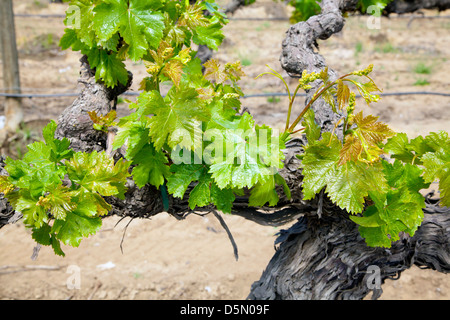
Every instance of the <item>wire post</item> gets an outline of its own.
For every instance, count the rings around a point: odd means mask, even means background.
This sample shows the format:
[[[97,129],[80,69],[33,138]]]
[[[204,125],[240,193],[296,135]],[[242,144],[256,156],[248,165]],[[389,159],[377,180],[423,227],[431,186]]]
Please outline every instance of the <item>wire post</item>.
[[[4,86],[9,94],[20,94],[20,78],[18,60],[18,53],[16,43],[13,7],[12,0],[0,0],[0,42],[2,55]],[[5,103],[5,113],[6,121],[5,128],[0,135],[0,143],[2,143],[6,137],[6,131],[15,131],[20,125],[23,120],[23,112],[20,97],[7,97]]]

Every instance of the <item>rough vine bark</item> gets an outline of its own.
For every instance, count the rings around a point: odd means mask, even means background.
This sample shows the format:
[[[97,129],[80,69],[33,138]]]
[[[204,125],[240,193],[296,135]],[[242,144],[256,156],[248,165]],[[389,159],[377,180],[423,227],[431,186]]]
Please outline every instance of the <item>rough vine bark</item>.
[[[417,10],[424,9],[436,9],[440,11],[447,10],[445,9],[450,9],[450,0],[395,0],[388,4],[384,10],[385,14],[395,13],[400,14],[416,12]]]

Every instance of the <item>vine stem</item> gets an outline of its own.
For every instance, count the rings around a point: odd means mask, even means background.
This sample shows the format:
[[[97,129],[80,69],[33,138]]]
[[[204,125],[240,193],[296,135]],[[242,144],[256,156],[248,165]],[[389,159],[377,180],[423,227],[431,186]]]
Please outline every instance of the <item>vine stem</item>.
[[[303,117],[312,105],[324,92],[337,83],[337,81],[345,78],[351,75],[351,73],[342,76],[337,79],[321,89],[318,93],[316,93],[310,101],[305,107],[300,114],[295,120],[292,124],[292,125],[288,127],[285,131],[290,132],[292,132]],[[288,112],[288,114],[290,110],[289,108]]]
[[[288,131],[289,127],[290,118],[293,104],[297,93],[300,87],[300,85],[298,85],[295,90],[293,95],[291,99],[291,97],[289,97],[289,104],[287,117],[286,122],[285,131]]]

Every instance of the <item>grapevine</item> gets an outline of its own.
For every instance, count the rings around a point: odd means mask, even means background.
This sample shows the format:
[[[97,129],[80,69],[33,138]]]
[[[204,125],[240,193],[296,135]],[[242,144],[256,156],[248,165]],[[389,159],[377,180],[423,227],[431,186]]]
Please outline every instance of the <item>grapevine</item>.
[[[249,207],[276,206],[280,198],[275,188],[280,185],[289,199],[291,192],[279,171],[283,166],[285,145],[295,133],[302,132],[308,140],[300,157],[303,178],[302,191],[304,200],[311,200],[322,191],[339,207],[348,211],[369,246],[390,247],[402,231],[413,235],[422,222],[425,199],[419,191],[438,180],[442,206],[450,206],[450,140],[447,133],[443,131],[410,139],[403,133],[396,133],[376,117],[355,112],[355,91],[359,92],[368,104],[377,102],[379,89],[370,76],[373,66],[343,75],[335,80],[330,79],[327,68],[315,74],[304,71],[293,94],[282,76],[272,69],[266,73],[283,80],[289,99],[285,130],[278,132],[266,125],[258,125],[248,112],[242,112],[240,97],[244,95],[237,82],[245,75],[239,61],[222,65],[212,58],[202,66],[192,45],[205,45],[216,51],[224,38],[222,28],[228,21],[213,0],[195,2],[168,0],[143,1],[133,0],[73,0],[69,3],[81,9],[80,29],[67,27],[59,45],[64,49],[71,49],[86,55],[97,81],[111,88],[129,82],[124,60],[143,61],[148,74],[140,83],[141,95],[128,105],[134,112],[117,120],[114,111],[106,115],[90,114],[94,128],[105,133],[115,125],[118,129],[113,144],[114,151],[125,146],[124,158],[116,161],[105,152],[73,152],[68,139],[54,139],[57,124],[53,121],[43,129],[44,141],[31,144],[22,160],[7,159],[5,169],[10,175],[1,177],[0,189],[16,211],[23,212],[25,225],[32,230],[32,237],[40,244],[52,246],[56,254],[64,255],[60,244],[78,246],[82,238],[95,233],[101,226],[101,218],[112,209],[103,197],[124,197],[126,180],[130,175],[139,189],[149,184],[161,190],[162,196],[187,197],[190,209],[212,205],[222,213],[231,213],[236,196],[250,190]],[[322,132],[316,123],[312,105],[319,98],[325,100],[340,117],[333,132]],[[292,115],[292,106],[298,90],[310,90],[314,81],[323,83],[299,115]],[[162,83],[171,85],[166,94],[162,94]],[[66,23],[72,16],[68,13]]]

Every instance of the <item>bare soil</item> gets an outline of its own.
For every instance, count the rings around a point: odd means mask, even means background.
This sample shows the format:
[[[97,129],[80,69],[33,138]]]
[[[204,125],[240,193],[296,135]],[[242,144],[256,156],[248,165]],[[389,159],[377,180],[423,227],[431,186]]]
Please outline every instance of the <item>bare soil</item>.
[[[81,242],[80,248],[63,247],[67,257],[56,257],[50,248],[42,247],[35,261],[30,259],[35,245],[29,233],[20,222],[0,228],[0,299],[245,299],[252,283],[258,279],[275,251],[274,246],[275,235],[280,228],[260,226],[236,216],[224,216],[239,248],[239,260],[235,261],[231,245],[224,230],[212,215],[201,217],[193,214],[183,221],[178,221],[164,213],[149,220],[122,220],[116,217],[105,218],[101,232]],[[330,67],[341,72],[346,72],[364,68],[371,63],[375,64],[374,80],[384,92],[427,91],[450,93],[450,45],[450,19],[413,19],[407,18],[382,18],[380,29],[372,30],[367,28],[367,17],[349,17],[343,32],[319,43],[321,53],[325,56]],[[61,52],[57,44],[64,30],[63,18],[34,18],[16,17],[16,31],[20,57],[22,92],[45,93],[78,92],[79,53]],[[278,65],[282,39],[289,26],[288,21],[260,20],[253,21],[233,20],[225,27],[226,41],[214,56],[222,63],[242,60],[247,77],[240,83],[245,94],[283,92],[283,87],[278,79],[267,76],[254,80],[256,76],[268,70],[266,64],[283,74],[290,84],[294,84]],[[383,97],[375,106],[367,107],[358,99],[360,109],[378,116],[395,130],[405,132],[411,137],[450,128],[450,98],[426,95]],[[450,277],[431,270],[421,270],[414,267],[402,273],[399,280],[389,280],[384,284],[381,299],[450,299]],[[30,140],[49,119],[55,119],[75,98],[53,98],[49,99],[24,99],[26,129],[20,134],[24,141]],[[243,103],[259,122],[280,128],[284,126],[287,106],[285,97],[244,98]],[[278,18],[289,16],[285,7],[275,2],[258,0],[255,4],[236,13],[234,18]],[[66,6],[29,0],[16,0],[15,13],[63,14]],[[128,63],[136,80],[145,75],[144,65]],[[305,101],[299,97],[292,113],[299,113]],[[21,141],[10,150],[13,155],[20,155]],[[77,275],[81,281],[76,289],[70,287]],[[124,114],[128,113],[126,104],[119,104],[119,111]],[[435,11],[424,13],[429,17],[439,15]],[[0,98],[0,111],[4,103]],[[132,89],[137,90],[137,80]]]

